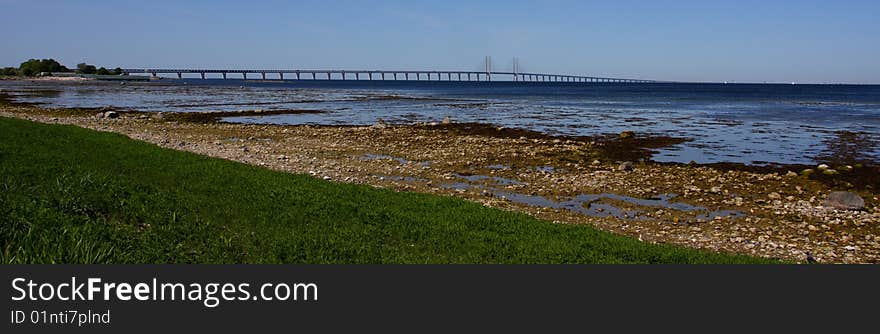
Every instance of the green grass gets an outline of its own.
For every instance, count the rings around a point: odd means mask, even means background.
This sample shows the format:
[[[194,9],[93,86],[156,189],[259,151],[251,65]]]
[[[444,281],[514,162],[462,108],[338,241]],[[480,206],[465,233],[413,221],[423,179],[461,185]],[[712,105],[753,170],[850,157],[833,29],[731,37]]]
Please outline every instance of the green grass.
[[[48,125],[0,117],[0,249],[3,263],[752,263],[770,260],[712,253],[665,245],[653,245],[587,227],[553,224],[521,214],[492,209],[458,199],[424,194],[403,193],[350,184],[340,184],[162,148],[115,134],[98,132],[70,126]]]

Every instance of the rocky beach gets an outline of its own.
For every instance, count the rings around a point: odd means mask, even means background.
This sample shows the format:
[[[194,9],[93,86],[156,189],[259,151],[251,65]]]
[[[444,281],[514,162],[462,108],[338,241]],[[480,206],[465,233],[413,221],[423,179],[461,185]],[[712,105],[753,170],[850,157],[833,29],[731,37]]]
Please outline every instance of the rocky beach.
[[[403,191],[461,197],[491,207],[517,211],[560,224],[586,224],[651,243],[665,243],[721,252],[747,254],[796,262],[847,263],[880,263],[880,210],[877,193],[877,166],[860,164],[778,165],[760,167],[729,163],[704,164],[660,163],[651,160],[651,150],[677,143],[683,139],[626,131],[614,136],[562,136],[477,123],[460,123],[450,117],[439,122],[388,123],[381,121],[365,126],[235,124],[224,122],[224,118],[314,112],[306,110],[261,111],[257,110],[215,113],[145,112],[107,108],[49,108],[16,101],[4,93],[0,105],[0,116],[20,118],[45,123],[71,125],[120,134],[157,145],[292,173],[309,174],[329,181],[364,184]]]

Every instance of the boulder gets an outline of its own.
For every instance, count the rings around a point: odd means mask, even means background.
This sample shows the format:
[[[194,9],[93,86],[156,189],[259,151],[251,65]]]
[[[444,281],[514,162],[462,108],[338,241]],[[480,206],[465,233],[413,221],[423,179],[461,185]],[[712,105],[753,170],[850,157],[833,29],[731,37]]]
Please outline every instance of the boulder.
[[[826,175],[836,175],[840,173],[836,170],[832,169],[825,169],[821,171],[823,172],[822,173]]]
[[[452,122],[449,116],[447,116],[442,120],[442,124],[451,124]]]
[[[118,118],[119,116],[119,114],[117,112],[113,111],[108,111],[104,112],[101,112],[96,114],[95,117],[98,118]]]
[[[852,192],[836,191],[830,193],[824,202],[825,206],[838,209],[851,210],[860,210],[865,208],[865,201],[858,195]]]
[[[620,139],[627,139],[635,137],[635,133],[632,131],[624,131],[619,134]]]
[[[623,171],[631,171],[634,169],[633,164],[632,162],[626,161],[628,162],[624,162],[619,165],[618,170]]]
[[[377,128],[382,129],[387,127],[387,124],[383,119],[379,118],[375,124],[371,126],[374,128]]]

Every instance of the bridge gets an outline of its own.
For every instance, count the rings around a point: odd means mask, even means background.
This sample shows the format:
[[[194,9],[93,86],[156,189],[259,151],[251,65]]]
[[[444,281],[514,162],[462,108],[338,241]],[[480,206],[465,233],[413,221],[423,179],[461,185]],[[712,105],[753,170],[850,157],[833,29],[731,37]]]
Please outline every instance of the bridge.
[[[519,82],[561,82],[584,83],[654,83],[659,81],[649,80],[558,74],[518,72],[480,71],[438,71],[402,70],[352,70],[330,69],[326,70],[288,69],[261,70],[257,69],[176,69],[146,68],[130,68],[122,70],[123,74],[146,74],[157,78],[159,74],[176,75],[178,79],[182,79],[185,74],[198,74],[202,79],[206,79],[209,74],[219,75],[225,80],[231,75],[248,81],[249,74],[264,80],[390,80],[425,81],[489,81],[501,79]]]

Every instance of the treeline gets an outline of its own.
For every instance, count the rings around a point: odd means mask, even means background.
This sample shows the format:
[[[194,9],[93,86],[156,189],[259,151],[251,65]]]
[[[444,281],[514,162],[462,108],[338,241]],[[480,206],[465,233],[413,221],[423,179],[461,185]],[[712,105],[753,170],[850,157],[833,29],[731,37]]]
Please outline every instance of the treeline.
[[[118,67],[112,70],[102,67],[98,68],[94,65],[83,63],[77,64],[76,70],[72,70],[53,59],[30,59],[20,64],[19,68],[7,67],[0,69],[0,75],[5,76],[25,76],[29,77],[54,73],[67,73],[74,72],[78,74],[116,75],[122,75],[122,69]]]

